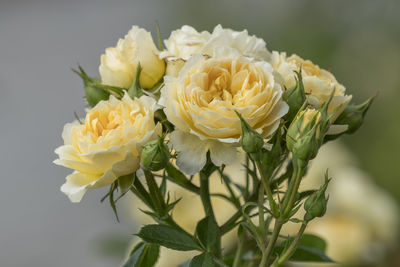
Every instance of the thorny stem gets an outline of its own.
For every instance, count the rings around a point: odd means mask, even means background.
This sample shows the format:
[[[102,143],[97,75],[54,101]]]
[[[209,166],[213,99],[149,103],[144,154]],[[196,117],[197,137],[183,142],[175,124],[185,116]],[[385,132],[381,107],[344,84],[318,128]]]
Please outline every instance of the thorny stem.
[[[244,242],[244,235],[242,234],[239,238],[238,246],[236,250],[234,261],[232,267],[238,267],[240,266],[241,258],[243,252]]]
[[[273,231],[271,237],[265,250],[266,251],[262,251],[262,258],[260,263],[260,267],[265,267],[267,266],[273,249],[279,236],[280,231],[283,225],[283,223],[280,219],[276,219]]]
[[[210,196],[209,187],[209,178],[202,170],[200,173],[200,196],[206,216],[208,216],[212,217],[215,222],[216,220],[215,215],[213,209]],[[221,257],[221,239],[219,238],[217,242],[217,246],[216,253],[218,257]]]
[[[295,169],[287,191],[282,205],[282,209],[283,213],[281,215],[284,219],[288,216],[292,209],[295,201],[296,195],[298,191],[304,170],[303,168],[299,166],[295,166]]]
[[[277,206],[277,205],[273,197],[273,193],[272,193],[268,177],[266,177],[265,171],[263,165],[258,161],[257,160],[256,165],[260,174],[262,183],[265,191],[267,195],[269,203],[271,207],[271,211],[272,211],[274,217],[276,218],[279,216],[279,212]]]
[[[264,213],[264,188],[261,184],[259,188],[258,199],[258,204],[259,226],[261,230],[262,235],[264,235],[265,231]]]

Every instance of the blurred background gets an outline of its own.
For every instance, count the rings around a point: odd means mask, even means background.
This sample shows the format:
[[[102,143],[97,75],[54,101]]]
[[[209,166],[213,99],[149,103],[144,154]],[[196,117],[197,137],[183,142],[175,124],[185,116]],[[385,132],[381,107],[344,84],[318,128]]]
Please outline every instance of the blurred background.
[[[398,217],[400,200],[400,104],[400,1],[396,0],[335,0],[304,0],[266,1],[212,0],[194,1],[182,0],[146,1],[120,0],[0,0],[0,171],[0,266],[10,267],[33,266],[118,266],[137,227],[132,227],[129,216],[122,214],[122,222],[118,224],[109,205],[99,201],[106,189],[90,192],[80,204],[71,204],[59,189],[70,170],[51,164],[55,158],[54,149],[62,143],[61,134],[63,125],[74,119],[73,111],[82,115],[85,107],[81,80],[69,70],[80,64],[93,76],[97,76],[100,56],[106,47],[112,46],[135,24],[155,32],[157,20],[165,40],[171,31],[187,23],[198,30],[211,30],[218,24],[238,30],[247,29],[251,33],[265,39],[269,50],[285,51],[289,54],[296,53],[333,72],[338,80],[345,86],[355,102],[360,102],[379,91],[379,96],[372,107],[362,128],[355,135],[342,138],[347,151],[351,151],[356,166],[368,175],[368,185],[378,189],[387,201],[375,208],[378,217],[388,213],[378,211],[390,207],[388,216]],[[391,240],[387,250],[375,266],[400,266],[399,251]],[[378,226],[390,232],[393,240],[399,240],[399,229],[391,224],[385,224],[385,217]],[[361,205],[365,208],[375,203],[374,195],[367,195]],[[353,191],[347,190],[342,197],[352,196]],[[342,157],[331,153],[328,158]]]

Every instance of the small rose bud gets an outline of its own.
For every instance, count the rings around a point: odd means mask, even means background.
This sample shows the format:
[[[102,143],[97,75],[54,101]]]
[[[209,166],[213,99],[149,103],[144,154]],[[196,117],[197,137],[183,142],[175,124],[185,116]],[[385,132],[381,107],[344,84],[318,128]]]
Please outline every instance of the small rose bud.
[[[301,68],[300,71],[295,73],[297,74],[296,85],[293,87],[286,89],[282,96],[283,100],[289,105],[289,110],[287,114],[286,114],[284,118],[288,121],[292,121],[292,120],[296,115],[306,100],[306,97],[303,83],[302,79]]]
[[[353,133],[360,128],[364,120],[364,118],[369,108],[376,97],[376,95],[375,95],[363,103],[358,105],[348,105],[346,108],[336,120],[335,123],[336,124],[348,125],[348,130],[344,133],[351,134]]]
[[[304,161],[307,161],[315,157],[318,150],[321,144],[321,140],[322,136],[320,128],[321,118],[321,114],[318,110],[307,108],[307,109],[300,111],[289,127],[286,137],[287,145],[288,149],[292,152],[295,157]]]
[[[98,84],[102,83],[101,82],[99,78],[89,77],[80,65],[79,67],[78,65],[79,71],[75,70],[73,70],[75,73],[79,75],[82,79],[84,84],[85,96],[86,100],[91,107],[97,106],[95,105],[102,100],[108,100],[110,95],[110,93],[100,88],[92,86]]]
[[[169,160],[170,155],[169,150],[167,146],[164,142],[164,138],[162,137],[157,140],[150,141],[150,142],[145,145],[142,151],[141,156],[141,165],[146,169],[153,171],[157,171],[163,169],[167,164]]]
[[[246,122],[238,112],[236,112],[239,117],[241,122],[242,132],[240,142],[244,151],[250,154],[258,154],[262,150],[264,143],[262,136],[252,129],[250,125]]]
[[[315,218],[316,217],[321,217],[325,215],[327,208],[328,197],[325,196],[325,193],[330,180],[326,174],[325,178],[325,182],[323,186],[316,192],[307,199],[304,204],[304,208],[306,212],[304,219],[305,221],[309,221]]]

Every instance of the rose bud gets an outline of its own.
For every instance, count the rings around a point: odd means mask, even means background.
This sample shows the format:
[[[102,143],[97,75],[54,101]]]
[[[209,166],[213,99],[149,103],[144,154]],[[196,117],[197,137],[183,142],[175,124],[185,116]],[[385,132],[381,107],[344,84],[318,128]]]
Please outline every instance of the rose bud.
[[[141,166],[145,168],[146,169],[153,171],[158,171],[164,168],[167,164],[169,160],[170,155],[169,150],[167,146],[164,142],[164,137],[162,137],[157,140],[155,140],[151,141],[145,145],[142,151],[141,156]]]
[[[326,173],[325,180],[325,182],[317,192],[316,192],[307,199],[304,204],[304,208],[306,212],[305,217],[304,215],[304,220],[308,222],[316,217],[320,217],[324,216],[326,212],[328,199],[330,197],[326,197],[325,194],[330,178],[329,180]]]
[[[296,81],[296,85],[290,88],[286,89],[282,96],[284,101],[289,105],[289,110],[287,114],[286,114],[284,118],[288,121],[292,121],[292,120],[296,115],[306,100],[306,97],[303,84],[302,77],[301,68],[300,71],[296,73],[297,77]]]
[[[239,117],[241,122],[242,132],[240,143],[241,144],[244,151],[252,155],[253,154],[258,154],[262,150],[264,143],[262,136],[251,128],[251,126],[243,119],[241,115],[237,112],[237,114]]]

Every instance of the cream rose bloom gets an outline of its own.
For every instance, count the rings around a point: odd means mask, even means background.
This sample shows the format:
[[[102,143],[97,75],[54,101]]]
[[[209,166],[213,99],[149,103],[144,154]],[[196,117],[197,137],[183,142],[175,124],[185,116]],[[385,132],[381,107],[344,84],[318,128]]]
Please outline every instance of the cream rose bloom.
[[[88,189],[103,187],[112,184],[118,177],[132,173],[139,168],[139,156],[143,145],[161,135],[162,128],[160,124],[154,124],[153,113],[158,107],[155,100],[147,96],[132,100],[126,93],[120,101],[113,96],[107,101],[101,101],[87,113],[84,124],[77,122],[69,123],[65,125],[62,136],[65,144],[54,151],[60,157],[53,163],[76,170],[72,174],[68,175],[65,183],[60,190],[67,195],[72,202],[79,202]]]
[[[254,62],[247,58],[239,55],[230,50],[222,49],[212,58],[199,55],[191,58],[180,71],[177,77],[165,76],[165,85],[161,92],[160,104],[165,107],[164,111],[169,121],[175,125],[175,131],[170,134],[170,143],[174,149],[178,151],[177,165],[188,174],[194,174],[201,170],[206,162],[206,155],[209,150],[212,162],[218,166],[229,164],[235,157],[236,147],[241,135],[241,126],[240,121],[235,111],[239,112],[248,123],[265,138],[269,137],[275,132],[279,125],[281,117],[287,113],[288,107],[281,97],[282,93],[281,86],[275,80],[273,70],[270,64],[265,62]]]
[[[107,48],[105,52],[101,57],[101,64],[99,68],[99,71],[101,78],[103,84],[121,87],[126,89],[131,86],[135,76],[138,64],[140,63],[142,70],[140,77],[140,83],[143,88],[148,89],[152,88],[162,77],[165,71],[165,64],[163,60],[158,57],[158,51],[149,32],[134,25],[131,30],[126,34],[124,39],[120,39],[115,47]]]
[[[203,55],[214,56],[216,49],[223,47],[228,47],[234,49],[239,53],[244,56],[260,60],[268,60],[270,57],[270,52],[266,49],[266,44],[264,40],[255,36],[250,36],[246,29],[240,32],[229,29],[222,28],[222,25],[217,25],[214,29],[212,33],[205,31],[199,33],[192,27],[185,25],[180,29],[173,31],[170,36],[165,42],[166,50],[160,53],[161,58],[169,57],[174,59],[178,58],[187,59],[194,55],[202,54]]]
[[[286,57],[286,53],[280,53],[273,50],[271,58],[271,64],[276,71],[281,74],[285,87],[290,88],[296,85],[295,72],[293,71],[300,71],[301,67],[303,81],[308,103],[315,108],[319,108],[323,103],[327,102],[334,89],[335,91],[332,101],[328,108],[328,112],[333,114],[331,121],[333,123],[346,107],[352,98],[352,95],[345,95],[345,88],[342,84],[338,83],[335,77],[329,72],[312,63],[310,60],[305,60],[296,55]],[[347,126],[332,125],[330,134],[338,133],[346,130]]]

